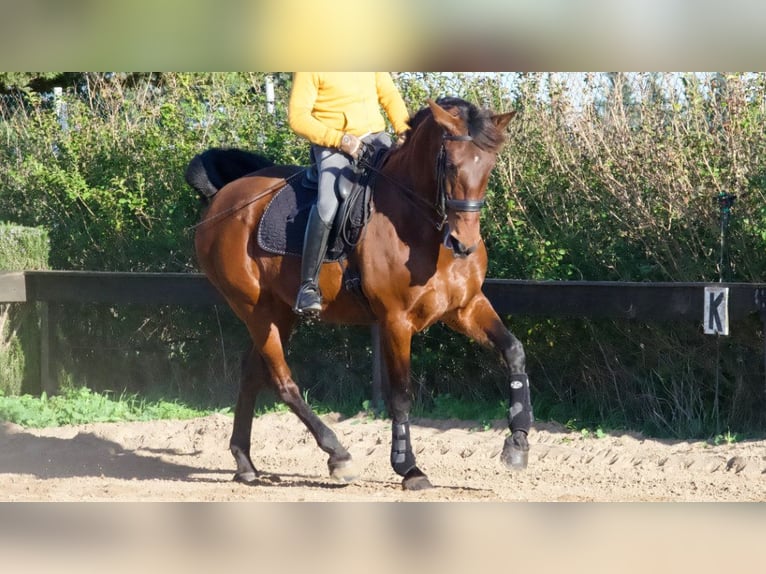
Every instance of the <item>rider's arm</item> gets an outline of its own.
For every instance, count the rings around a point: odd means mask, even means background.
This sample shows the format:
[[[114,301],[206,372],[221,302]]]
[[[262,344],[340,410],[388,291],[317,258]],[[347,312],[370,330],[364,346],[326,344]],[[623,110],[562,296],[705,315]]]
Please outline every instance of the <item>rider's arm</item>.
[[[304,137],[314,144],[329,147],[339,147],[343,136],[343,131],[325,125],[314,117],[313,111],[317,96],[320,78],[317,72],[295,72],[293,76],[293,83],[288,108],[288,123],[294,132]]]
[[[389,72],[376,72],[376,83],[379,101],[392,124],[396,134],[400,135],[408,130],[409,114],[400,92],[395,85]]]

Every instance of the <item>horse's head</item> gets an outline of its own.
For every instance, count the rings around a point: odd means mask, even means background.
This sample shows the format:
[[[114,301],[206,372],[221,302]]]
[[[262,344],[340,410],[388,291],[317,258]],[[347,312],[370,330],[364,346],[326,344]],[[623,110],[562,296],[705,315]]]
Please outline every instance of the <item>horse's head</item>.
[[[495,114],[488,110],[482,110],[464,100],[456,98],[442,98],[437,101],[429,100],[429,107],[436,129],[430,130],[435,141],[431,146],[438,147],[435,172],[436,188],[436,210],[446,222],[444,244],[453,251],[455,257],[466,257],[475,251],[481,239],[479,222],[481,209],[485,202],[486,188],[490,173],[496,163],[496,156],[505,141],[504,129],[515,113]],[[417,115],[413,120],[413,125],[418,123]]]

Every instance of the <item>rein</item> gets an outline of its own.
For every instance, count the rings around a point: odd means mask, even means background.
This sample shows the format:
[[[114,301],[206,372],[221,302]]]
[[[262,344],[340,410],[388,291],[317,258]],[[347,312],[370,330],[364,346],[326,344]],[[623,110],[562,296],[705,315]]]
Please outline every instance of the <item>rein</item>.
[[[422,208],[435,211],[438,218],[429,218],[438,231],[442,230],[447,221],[447,210],[451,209],[456,211],[473,212],[480,211],[485,204],[486,199],[472,200],[458,200],[450,198],[447,192],[447,157],[445,141],[473,141],[473,137],[469,135],[459,135],[443,134],[442,143],[437,157],[436,166],[437,196],[435,203],[431,203],[400,182],[390,177],[361,156],[359,162],[377,175],[382,177],[403,191],[406,197],[416,204],[419,202]]]
[[[485,199],[473,200],[458,200],[450,198],[447,192],[447,157],[445,141],[473,141],[473,137],[469,135],[454,135],[445,133],[442,137],[442,143],[437,157],[436,166],[437,194],[436,202],[433,204],[416,193],[411,189],[385,174],[375,165],[376,161],[369,161],[362,152],[358,162],[377,175],[382,177],[403,191],[406,197],[415,203],[419,203],[424,209],[433,210],[439,218],[430,218],[433,225],[438,231],[442,230],[447,221],[447,210],[451,209],[456,211],[473,212],[480,211],[485,204]],[[299,175],[303,174],[307,170],[300,170],[249,199],[211,217],[202,220],[194,225],[187,227],[185,231],[191,231],[201,226],[229,216],[268,195],[278,191]]]
[[[363,166],[401,190],[404,196],[417,206],[425,210],[438,212],[437,206],[417,194],[411,189],[403,184],[399,181],[387,175],[377,167],[362,157],[360,157],[359,162]],[[427,214],[431,222],[437,230],[441,230],[446,222],[446,215],[443,215],[440,219],[436,219]]]
[[[186,228],[186,231],[191,231],[205,224],[213,222],[228,216],[242,209],[266,196],[282,189],[292,180],[298,176],[303,174],[307,170],[303,169],[287,177],[282,181],[268,188],[262,192],[247,200],[213,216],[202,220],[196,224]]]

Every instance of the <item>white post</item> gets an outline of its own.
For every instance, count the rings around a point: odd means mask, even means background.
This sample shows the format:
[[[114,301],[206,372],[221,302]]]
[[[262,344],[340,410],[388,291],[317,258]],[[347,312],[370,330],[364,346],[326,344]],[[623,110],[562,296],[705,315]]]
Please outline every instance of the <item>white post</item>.
[[[275,110],[275,100],[274,83],[272,75],[267,75],[265,82],[267,109],[268,113],[273,114]]]
[[[54,109],[61,128],[65,133],[68,129],[68,124],[66,108],[66,104],[63,100],[63,91],[62,87],[53,87]]]

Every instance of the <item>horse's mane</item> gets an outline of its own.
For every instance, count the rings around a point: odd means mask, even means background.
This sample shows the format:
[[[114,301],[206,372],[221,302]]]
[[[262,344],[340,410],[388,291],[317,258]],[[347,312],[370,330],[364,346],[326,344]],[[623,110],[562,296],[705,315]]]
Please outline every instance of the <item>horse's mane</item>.
[[[494,114],[489,110],[479,108],[473,104],[457,97],[443,97],[436,100],[437,105],[449,110],[456,110],[459,117],[466,123],[469,135],[471,135],[475,144],[482,149],[491,152],[497,151],[505,141],[505,133],[499,129],[491,119]],[[408,130],[408,142],[411,135],[424,120],[432,115],[430,107],[426,106],[417,112],[410,120],[410,130]]]

